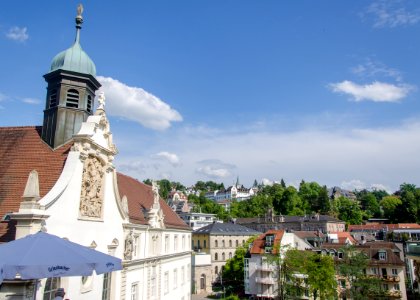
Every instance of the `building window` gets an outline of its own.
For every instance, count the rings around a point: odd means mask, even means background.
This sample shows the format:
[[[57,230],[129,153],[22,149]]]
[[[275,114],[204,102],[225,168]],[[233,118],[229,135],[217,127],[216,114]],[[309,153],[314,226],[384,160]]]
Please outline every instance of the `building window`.
[[[205,290],[206,288],[206,278],[205,274],[202,274],[200,278],[200,288],[201,290]]]
[[[399,291],[400,289],[400,288],[399,284],[394,284],[394,290],[395,290]]]
[[[136,282],[131,285],[131,298],[129,299],[133,300],[137,300],[138,298],[138,283]]]
[[[215,274],[217,277],[218,273],[218,266],[215,266]]]
[[[176,268],[173,272],[173,275],[174,279],[173,277],[174,289],[178,288],[177,287],[177,278],[178,280],[177,275],[178,277],[177,273],[177,269]]]
[[[44,296],[43,299],[46,300],[53,300],[55,297],[55,293],[60,286],[60,278],[58,277],[56,278],[48,278],[45,284],[44,292]]]
[[[156,294],[156,279],[157,281],[156,274],[156,266],[153,266],[152,268],[151,281],[150,279],[151,295],[154,297]]]
[[[103,287],[102,296],[102,300],[108,300],[110,299],[111,281],[111,273],[104,273],[103,280]]]
[[[88,95],[87,98],[87,111],[90,112],[92,111],[92,99],[91,95]]]
[[[138,254],[139,246],[139,237],[137,234],[135,237],[134,235],[133,248],[133,257],[136,258],[138,257],[139,253]]]
[[[181,284],[183,285],[185,282],[185,269],[183,265],[181,268]]]
[[[174,238],[174,251],[176,252],[178,249],[178,235],[175,235]]]
[[[240,246],[239,245],[239,241],[237,239],[236,241],[236,247]]]
[[[225,253],[223,251],[222,256],[222,261],[225,261]]]
[[[225,248],[225,240],[222,240],[222,248]]]
[[[169,272],[165,272],[164,275],[164,294],[170,293],[169,292]]]
[[[57,91],[58,90],[54,89],[52,90],[51,90],[49,98],[50,102],[49,100],[49,106],[50,108],[56,106],[57,104]]]
[[[218,246],[218,242],[219,241],[215,240],[215,245],[216,249]]]
[[[232,245],[232,240],[229,240],[229,246],[231,249]]]
[[[218,253],[215,253],[215,261],[219,260],[218,259]]]
[[[203,248],[204,248],[208,247],[206,245],[206,240],[204,240],[203,243],[204,244]]]
[[[71,89],[67,91],[66,103],[66,107],[77,108],[78,108],[79,104],[79,93],[78,91],[74,89]]]
[[[379,260],[386,260],[386,252],[385,251],[381,251],[377,254],[379,255]]]
[[[182,238],[182,250],[185,250],[185,235],[183,235]]]
[[[232,257],[232,253],[230,251],[229,253],[229,259],[233,258]]]
[[[165,235],[165,253],[169,253],[169,235]]]
[[[396,269],[392,269],[392,274],[393,276],[397,276],[398,274],[398,270]]]
[[[387,291],[388,289],[388,284],[382,284],[382,287],[384,291]]]

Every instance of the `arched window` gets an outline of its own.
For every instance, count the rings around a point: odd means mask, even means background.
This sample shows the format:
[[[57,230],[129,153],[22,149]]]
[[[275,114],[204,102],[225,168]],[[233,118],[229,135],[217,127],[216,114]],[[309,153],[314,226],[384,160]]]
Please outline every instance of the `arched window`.
[[[215,240],[215,247],[218,247],[218,242],[219,241]]]
[[[92,111],[92,99],[91,95],[88,95],[87,98],[87,111],[90,112]]]
[[[230,251],[229,253],[229,259],[233,258],[232,257],[232,253]]]
[[[239,245],[239,241],[237,239],[236,241],[236,247],[240,246]]]
[[[218,259],[218,253],[215,253],[215,261],[219,260]]]
[[[225,248],[225,240],[222,240],[222,248]]]
[[[232,245],[232,240],[229,240],[229,246],[231,249]]]
[[[206,286],[206,278],[205,274],[202,274],[200,278],[200,288],[201,290],[205,290]]]
[[[45,284],[43,299],[46,300],[51,300],[55,298],[55,293],[60,286],[60,278],[58,277],[56,278],[48,278]]]
[[[206,241],[205,239],[203,242],[203,245],[204,243],[203,248],[207,248]]]
[[[215,266],[215,273],[217,276],[218,272],[218,266]]]
[[[57,104],[57,91],[58,90],[54,89],[52,90],[51,90],[49,98],[49,106],[50,108],[56,106]]]
[[[223,251],[222,256],[222,261],[225,261],[225,253]]]
[[[66,102],[66,107],[77,108],[78,108],[79,104],[79,93],[78,91],[74,89],[71,89],[67,91]]]

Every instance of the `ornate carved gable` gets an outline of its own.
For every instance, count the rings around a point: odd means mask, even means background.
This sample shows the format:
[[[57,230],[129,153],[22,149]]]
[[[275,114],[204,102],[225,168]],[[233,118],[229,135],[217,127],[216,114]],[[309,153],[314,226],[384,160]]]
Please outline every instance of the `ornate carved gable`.
[[[152,207],[147,211],[146,216],[148,220],[149,225],[153,228],[165,228],[164,221],[164,215],[162,210],[160,206],[159,199],[160,201],[159,190],[157,184],[154,180],[152,183],[152,188],[154,200]]]
[[[89,155],[85,161],[84,166],[82,180],[82,184],[80,200],[80,206],[79,213],[80,217],[85,218],[102,218],[103,198],[103,191],[104,167],[101,162],[97,157]]]

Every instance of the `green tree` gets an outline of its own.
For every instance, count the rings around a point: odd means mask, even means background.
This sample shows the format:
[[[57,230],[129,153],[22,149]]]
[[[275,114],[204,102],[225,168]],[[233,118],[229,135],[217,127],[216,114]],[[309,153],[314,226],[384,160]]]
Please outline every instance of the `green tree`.
[[[171,190],[171,183],[170,181],[166,179],[163,179],[158,181],[159,189],[159,193],[162,198],[166,200],[168,197],[169,193]]]
[[[387,196],[383,197],[380,203],[384,211],[384,216],[390,220],[392,221],[395,220],[395,214],[397,207],[401,206],[402,202],[400,198],[396,196]]]
[[[309,258],[306,267],[306,272],[308,275],[308,284],[311,292],[316,300],[319,294],[320,300],[334,299],[336,295],[336,289],[337,283],[335,277],[335,271],[334,262],[331,256],[326,256],[313,253]]]
[[[143,183],[147,185],[152,186],[152,180],[148,178],[144,180],[143,179]]]
[[[373,193],[366,190],[362,190],[362,191],[356,193],[358,201],[360,202],[361,207],[364,212],[364,219],[368,219],[372,217],[381,217],[381,214],[379,202]]]
[[[307,213],[316,212],[318,212],[320,209],[318,205],[318,200],[319,194],[321,190],[321,186],[318,183],[314,182],[309,182],[307,183],[302,180],[299,187],[299,191],[298,193],[304,205],[305,209]],[[327,197],[328,199],[328,194]]]
[[[357,300],[368,299],[373,295],[378,296],[381,294],[380,289],[380,278],[370,277],[366,275],[366,271],[369,261],[369,257],[363,251],[352,246],[347,246],[339,250],[343,252],[343,259],[337,263],[337,270],[339,275],[344,278],[349,287],[346,290],[346,297]]]
[[[337,216],[340,220],[345,221],[347,225],[354,224],[361,224],[362,222],[362,212],[357,202],[353,200],[351,200],[343,196],[340,196],[340,197],[334,200],[334,205],[337,212]]]
[[[328,190],[326,186],[324,185],[320,190],[318,196],[316,206],[314,211],[317,211],[322,214],[329,214],[331,209],[331,205],[329,196],[328,195]]]

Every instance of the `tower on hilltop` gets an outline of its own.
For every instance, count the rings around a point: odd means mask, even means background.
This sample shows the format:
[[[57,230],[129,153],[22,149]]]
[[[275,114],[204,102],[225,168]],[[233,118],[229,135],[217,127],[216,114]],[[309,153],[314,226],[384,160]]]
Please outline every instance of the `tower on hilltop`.
[[[42,138],[50,147],[55,148],[68,142],[74,134],[78,132],[81,126],[82,122],[86,121],[89,115],[92,115],[94,103],[95,91],[99,89],[101,85],[96,78],[96,68],[93,62],[80,46],[80,33],[83,21],[82,15],[83,7],[79,5],[76,18],[76,37],[73,45],[55,56],[52,61],[50,71],[43,76],[48,84],[47,89],[46,101],[42,131]]]

